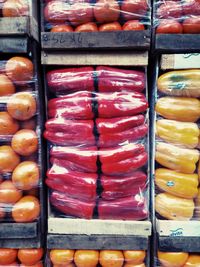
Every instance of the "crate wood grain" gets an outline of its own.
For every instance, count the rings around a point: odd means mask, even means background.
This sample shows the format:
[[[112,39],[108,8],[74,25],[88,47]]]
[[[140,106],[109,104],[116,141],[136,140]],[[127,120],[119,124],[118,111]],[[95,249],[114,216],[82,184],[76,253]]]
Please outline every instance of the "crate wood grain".
[[[29,43],[28,38],[24,37],[6,37],[0,36],[0,53],[27,53],[28,51],[28,47]]]
[[[80,33],[74,32],[63,33],[41,32],[41,45],[43,49],[51,50],[68,49],[89,49],[87,48],[94,49],[105,48],[109,49],[118,48],[131,49],[146,50],[150,50],[150,38],[151,34],[150,30],[145,30],[141,31],[126,31],[104,32],[78,32]]]
[[[42,244],[39,240],[38,242],[38,238],[22,238],[18,239],[12,238],[14,239],[0,239],[0,247],[3,248],[12,248],[16,249],[27,248],[39,248],[43,245]]]
[[[182,54],[163,54],[161,57],[161,62],[160,66],[162,70],[175,69],[183,69],[200,68],[200,53],[186,53]]]

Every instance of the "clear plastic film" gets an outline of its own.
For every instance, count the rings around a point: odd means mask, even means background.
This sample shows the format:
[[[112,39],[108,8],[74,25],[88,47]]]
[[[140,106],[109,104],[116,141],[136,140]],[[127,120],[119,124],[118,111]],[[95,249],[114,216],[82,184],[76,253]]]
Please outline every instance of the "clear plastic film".
[[[99,266],[104,267],[110,266],[125,267],[133,266],[134,267],[143,267],[148,266],[145,264],[146,260],[146,252],[141,250],[135,251],[137,250],[123,250],[125,251],[117,250],[100,250],[102,251],[94,250],[75,250],[55,249],[49,251],[48,260],[49,266],[55,267],[56,266],[64,266],[77,267],[81,266],[88,267],[94,266],[93,267]]]
[[[182,267],[195,267],[200,266],[200,253],[196,253],[180,252],[168,252],[158,251],[157,254],[156,261],[155,259],[156,264],[155,267],[167,267],[171,266]]]
[[[155,182],[156,188],[155,207],[158,218],[173,220],[199,220],[199,164],[199,137],[200,133],[199,129],[200,107],[198,80],[200,78],[198,69],[184,70],[167,71],[159,75],[157,82],[157,98],[155,106],[156,115],[155,128],[156,141],[155,146]]]
[[[18,249],[4,248],[0,248],[0,266],[11,267],[17,267],[21,266],[22,267],[29,266],[44,267],[43,262],[44,251],[43,248],[34,248]]]
[[[66,68],[47,71],[47,83],[50,94],[50,98],[48,102],[48,121],[46,122],[44,136],[49,142],[49,158],[50,162],[46,182],[50,189],[50,204],[63,215],[89,219],[95,218],[106,219],[141,220],[148,218],[148,179],[147,175],[148,157],[148,148],[147,141],[148,125],[147,112],[148,104],[145,94],[146,81],[144,69],[131,70],[111,67],[78,67],[76,68]]]
[[[39,188],[41,184],[40,165],[41,148],[40,139],[40,120],[38,114],[38,93],[36,87],[36,79],[34,65],[30,59],[26,57],[15,56],[0,62],[0,220],[4,221],[24,223],[32,222],[38,219],[40,212]]]
[[[155,3],[155,11],[153,24],[157,34],[200,34],[200,4],[198,0],[175,1],[169,1],[162,0]]]
[[[43,1],[44,26],[46,31],[57,32],[86,32],[109,31],[134,30],[145,30],[150,24],[150,3],[146,0],[125,0],[121,1],[111,0],[98,0],[94,1],[86,0],[80,0],[76,1],[72,0],[64,1],[66,0],[53,0],[51,1]]]
[[[30,8],[30,4],[31,0],[19,0],[15,1],[11,0],[0,0],[0,17],[25,17],[29,16]]]

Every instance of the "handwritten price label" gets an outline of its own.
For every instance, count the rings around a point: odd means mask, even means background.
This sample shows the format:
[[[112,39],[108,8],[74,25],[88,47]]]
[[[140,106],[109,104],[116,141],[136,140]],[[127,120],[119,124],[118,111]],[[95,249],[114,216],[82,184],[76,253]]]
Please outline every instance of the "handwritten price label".
[[[174,69],[179,69],[196,68],[200,68],[200,53],[188,53],[186,54],[177,54],[175,55],[174,64]]]

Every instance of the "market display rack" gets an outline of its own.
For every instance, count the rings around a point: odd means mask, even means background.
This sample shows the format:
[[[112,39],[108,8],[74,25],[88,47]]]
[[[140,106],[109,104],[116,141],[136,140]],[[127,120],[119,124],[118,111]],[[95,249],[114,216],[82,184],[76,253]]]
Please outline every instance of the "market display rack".
[[[41,207],[40,217],[35,222],[27,223],[3,222],[0,223],[0,248],[33,248],[40,247],[44,243],[45,235],[46,208],[45,199],[45,191],[43,181],[43,177],[45,177],[45,144],[41,133],[39,139],[39,146],[38,161],[40,164],[40,177],[39,196]],[[38,45],[36,41],[32,41],[31,46],[27,45],[26,50],[25,48],[19,52],[18,48],[12,50],[12,53],[10,53],[10,43],[5,41],[4,52],[1,59],[7,58],[20,53],[20,55],[30,57],[34,65],[36,76],[34,83],[36,93],[37,92],[39,101],[38,105],[38,109],[40,116],[37,116],[37,123],[40,128],[40,133],[44,132],[43,131],[44,119],[43,115],[44,113],[44,106],[42,102],[43,97],[43,92],[39,73],[40,71],[39,65],[39,61],[37,57],[39,49]],[[27,38],[23,39],[29,44]],[[0,45],[2,39],[0,37]],[[10,38],[7,39],[10,40]]]
[[[155,206],[154,202],[155,188],[152,184],[152,201],[151,205],[154,212],[153,216],[152,221],[154,228],[154,233],[153,237],[155,242],[154,247],[158,245],[158,249],[162,251],[175,252],[185,251],[190,252],[200,252],[200,221],[198,220],[183,221],[169,220],[163,220],[156,218],[155,213]],[[164,54],[159,57],[157,57],[155,66],[154,81],[153,87],[154,91],[151,97],[151,107],[153,111],[154,109],[156,96],[157,94],[157,87],[156,83],[158,78],[159,68],[163,70],[174,69],[200,68],[199,60],[200,56],[198,53],[188,54]],[[151,164],[151,178],[153,184],[154,182],[154,153],[152,153]],[[155,116],[155,112],[151,112],[151,125],[154,125]],[[154,140],[155,133],[154,131],[154,127],[152,127],[152,133],[151,131],[152,140]],[[153,141],[151,151],[154,151],[155,142]]]

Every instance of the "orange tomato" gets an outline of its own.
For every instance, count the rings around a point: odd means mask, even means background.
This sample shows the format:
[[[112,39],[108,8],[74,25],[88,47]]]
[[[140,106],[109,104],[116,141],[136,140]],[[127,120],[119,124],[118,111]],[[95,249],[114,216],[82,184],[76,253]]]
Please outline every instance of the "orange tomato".
[[[11,264],[16,261],[17,255],[17,250],[15,249],[4,248],[0,248],[0,264],[2,265],[6,265]]]
[[[141,30],[145,30],[145,28],[143,24],[138,20],[130,20],[128,21],[123,25],[122,29],[125,30],[129,30],[127,31],[132,30],[137,30],[135,31]]]
[[[22,192],[15,187],[14,184],[10,181],[5,181],[0,184],[0,203],[13,204],[17,202],[22,196]]]
[[[176,20],[170,19],[164,19],[162,20],[161,20],[156,30],[156,33],[159,34],[178,34],[183,33],[183,27],[181,23]]]
[[[98,27],[97,26],[94,22],[91,22],[87,23],[80,25],[76,27],[75,32],[94,32],[98,31]]]
[[[200,265],[200,254],[193,254],[189,255],[189,257],[186,263],[183,267],[199,267]]]
[[[121,12],[125,20],[132,20],[140,18],[145,16],[146,13],[148,9],[148,1],[146,0],[136,0],[138,1],[132,0],[124,0],[122,3],[121,8]]]
[[[13,206],[12,211],[12,216],[15,222],[31,222],[37,219],[40,213],[40,205],[39,201],[36,197],[32,196],[24,196]]]
[[[86,2],[74,2],[71,6],[71,10],[70,10],[68,18],[71,24],[75,26],[82,24],[84,24],[93,21],[93,6]]]
[[[120,12],[120,8],[118,2],[114,0],[98,0],[95,5],[94,8],[94,15],[97,21],[98,22],[100,23],[113,22],[118,20]]]
[[[12,139],[11,145],[14,151],[20,155],[23,156],[29,156],[38,150],[38,138],[35,132],[36,131],[31,130],[23,129],[15,133],[15,134]]]
[[[0,126],[1,124],[0,131],[0,135],[12,135],[16,133],[19,128],[19,126],[18,122],[11,117],[8,112],[0,112]]]
[[[122,251],[106,250],[101,250],[100,253],[99,261],[102,266],[103,267],[122,267],[124,262],[124,257]]]
[[[186,33],[192,33],[190,34],[200,33],[200,16],[196,17],[194,17],[188,18],[183,21],[183,32]]]
[[[27,0],[8,0],[4,3],[3,8],[3,16],[6,17],[15,17],[28,16],[29,14],[29,5]]]
[[[110,23],[103,24],[99,27],[99,31],[118,31],[122,30],[122,29],[121,25],[117,22],[114,22]]]
[[[163,267],[182,267],[187,261],[189,255],[187,254],[189,253],[177,252],[160,252],[159,250],[158,254],[158,258],[161,263]]]
[[[36,128],[36,122],[35,118],[31,118],[33,119],[26,120],[21,122],[20,125],[22,129],[24,129],[35,130]]]
[[[20,267],[43,267],[44,266],[42,262],[38,262],[38,263],[32,265],[20,264]]]
[[[37,263],[42,259],[43,255],[43,249],[41,248],[37,248],[39,249],[19,249],[18,252],[18,258],[20,262],[26,265],[26,264],[29,265],[33,265]]]
[[[33,64],[30,59],[23,57],[11,57],[7,62],[5,67],[7,76],[13,81],[16,83],[21,84],[25,84],[33,79],[33,70],[34,72]]]
[[[126,262],[132,264],[141,264],[143,263],[146,256],[146,252],[142,250],[137,251],[129,250],[125,250],[124,252],[123,250],[124,257]]]
[[[0,74],[0,96],[7,96],[12,94],[15,93],[15,87],[11,80],[5,75],[4,74]]]
[[[72,250],[51,250],[50,253],[50,258],[53,264],[58,265],[69,264],[73,261],[74,253],[76,251]]]
[[[22,121],[27,120],[33,117],[36,113],[36,101],[34,97],[31,93],[25,92],[21,92],[15,94],[10,97],[7,103],[7,110],[10,115],[14,118]]]
[[[74,257],[74,261],[77,267],[96,267],[98,263],[99,259],[99,252],[95,250],[76,250]]]
[[[69,25],[63,24],[59,25],[56,25],[52,27],[51,32],[73,32],[73,28]]]
[[[4,145],[6,146],[0,146],[0,173],[3,173],[12,172],[19,163],[20,162],[20,158],[10,146]]]

